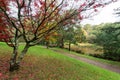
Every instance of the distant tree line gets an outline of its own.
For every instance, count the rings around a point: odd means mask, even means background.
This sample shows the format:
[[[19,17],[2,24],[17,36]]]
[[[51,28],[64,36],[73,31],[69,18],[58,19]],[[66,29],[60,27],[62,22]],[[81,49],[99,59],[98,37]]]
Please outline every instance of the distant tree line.
[[[86,40],[87,38],[87,42],[92,43],[94,43],[103,47],[104,53],[103,55],[93,55],[95,56],[105,58],[107,59],[120,61],[120,23],[118,22],[116,23],[110,23],[97,25],[93,26],[89,25],[85,25],[85,27],[84,27],[86,30],[88,34],[86,37],[87,37]]]

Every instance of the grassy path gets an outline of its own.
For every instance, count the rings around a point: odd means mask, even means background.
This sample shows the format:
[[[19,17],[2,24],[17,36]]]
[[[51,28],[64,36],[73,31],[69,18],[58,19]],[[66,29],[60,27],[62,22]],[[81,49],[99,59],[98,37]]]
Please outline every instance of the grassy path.
[[[112,71],[120,74],[120,67],[114,65],[103,63],[93,60],[83,57],[75,55],[76,54],[71,54],[62,50],[58,49],[54,49],[56,48],[52,49],[53,50],[57,52],[65,55],[76,59],[81,61],[86,62],[90,64],[92,64],[99,67]]]

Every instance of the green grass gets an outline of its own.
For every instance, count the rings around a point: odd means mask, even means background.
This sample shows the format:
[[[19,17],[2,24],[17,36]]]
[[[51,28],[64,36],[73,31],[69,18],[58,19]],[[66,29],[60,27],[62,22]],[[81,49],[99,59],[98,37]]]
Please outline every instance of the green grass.
[[[16,80],[14,79],[23,80],[120,80],[120,74],[115,73],[101,68],[99,68],[95,66],[82,62],[69,57],[63,55],[55,52],[51,50],[43,48],[44,47],[39,46],[35,46],[30,48],[22,63],[21,64],[21,69],[18,71],[11,73],[8,72],[7,69],[3,69],[6,67],[0,67],[0,73],[2,73],[2,76],[0,76],[0,80]],[[3,44],[0,43],[0,59],[2,63],[0,66],[9,65],[7,64],[10,57],[10,55],[9,55],[12,51],[12,49]],[[23,46],[21,46],[20,48],[21,50]],[[6,66],[7,68],[9,67],[7,66]]]

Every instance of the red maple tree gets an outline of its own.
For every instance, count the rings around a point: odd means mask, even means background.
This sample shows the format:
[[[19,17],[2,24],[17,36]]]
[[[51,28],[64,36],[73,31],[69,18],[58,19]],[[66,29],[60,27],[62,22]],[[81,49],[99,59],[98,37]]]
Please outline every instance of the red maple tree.
[[[77,0],[37,0],[0,0],[0,40],[6,42],[8,46],[12,47],[13,49],[13,53],[10,60],[10,71],[13,71],[19,69],[20,63],[27,51],[28,51],[29,47],[33,46],[39,43],[42,39],[42,38],[46,36],[54,30],[61,24],[67,22],[69,23],[63,24],[65,25],[69,24],[70,19],[71,20],[78,20],[80,21],[85,18],[88,18],[91,13],[92,16],[93,12],[97,12],[97,8],[98,8],[102,7],[112,2],[112,0],[102,1],[104,0],[83,0],[85,1]],[[19,39],[22,37],[25,43],[24,49],[21,52],[19,56],[18,55]],[[87,12],[88,12],[86,16],[86,14],[83,14]]]

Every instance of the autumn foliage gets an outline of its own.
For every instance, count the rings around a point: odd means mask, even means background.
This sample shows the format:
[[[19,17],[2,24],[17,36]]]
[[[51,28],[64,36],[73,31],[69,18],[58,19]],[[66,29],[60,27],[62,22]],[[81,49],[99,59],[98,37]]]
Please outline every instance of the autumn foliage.
[[[65,25],[70,23],[68,22],[71,21],[77,21],[79,22],[85,18],[88,18],[91,14],[91,16],[98,11],[97,9],[101,7],[103,7],[107,4],[111,3],[113,1],[111,0],[104,1],[102,0],[83,0],[85,1],[77,0],[0,0],[0,40],[6,42],[8,46],[12,47],[13,49],[13,55],[11,56],[10,63],[10,71],[12,71],[17,70],[19,66],[21,61],[26,53],[28,51],[29,47],[33,46],[37,44],[46,36],[54,30],[59,28],[61,24],[65,23]],[[18,55],[19,39],[22,37],[25,43],[25,46],[21,53]],[[68,20],[70,21],[67,21]]]

